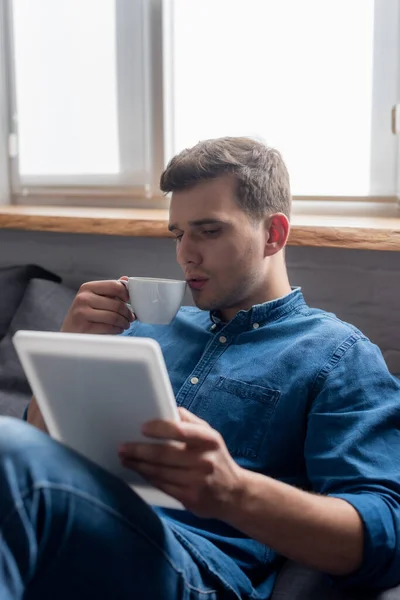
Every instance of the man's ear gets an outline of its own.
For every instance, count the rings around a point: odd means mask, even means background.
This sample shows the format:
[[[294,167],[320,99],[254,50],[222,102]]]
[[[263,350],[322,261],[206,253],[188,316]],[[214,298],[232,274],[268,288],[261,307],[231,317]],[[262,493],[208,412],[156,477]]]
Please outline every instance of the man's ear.
[[[290,229],[289,219],[282,213],[275,213],[267,217],[265,221],[266,235],[265,252],[265,256],[271,256],[277,253],[286,245]]]

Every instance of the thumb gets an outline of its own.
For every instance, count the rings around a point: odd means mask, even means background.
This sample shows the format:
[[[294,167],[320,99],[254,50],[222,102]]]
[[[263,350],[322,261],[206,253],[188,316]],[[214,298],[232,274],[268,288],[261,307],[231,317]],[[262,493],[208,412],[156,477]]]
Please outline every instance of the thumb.
[[[122,276],[118,279],[121,280],[128,281],[129,278],[126,276]]]
[[[182,407],[178,407],[178,411],[182,421],[192,423],[194,424],[205,425],[209,426],[207,422],[202,419],[201,419],[186,409]]]

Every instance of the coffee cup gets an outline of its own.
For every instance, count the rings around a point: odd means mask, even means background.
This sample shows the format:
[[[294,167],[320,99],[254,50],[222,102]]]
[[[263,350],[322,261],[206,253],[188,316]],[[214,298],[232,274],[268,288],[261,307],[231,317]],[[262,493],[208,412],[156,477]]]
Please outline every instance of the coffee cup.
[[[179,280],[155,278],[143,277],[129,277],[128,280],[119,280],[125,285],[128,290],[131,308],[137,319],[142,322],[150,324],[169,324],[173,319],[181,306],[186,288],[186,282]]]

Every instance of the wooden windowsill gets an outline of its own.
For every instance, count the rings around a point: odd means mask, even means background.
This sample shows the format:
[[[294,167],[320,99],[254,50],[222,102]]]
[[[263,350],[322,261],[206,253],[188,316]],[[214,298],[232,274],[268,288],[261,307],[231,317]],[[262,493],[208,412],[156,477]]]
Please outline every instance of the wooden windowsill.
[[[289,245],[298,246],[310,246],[400,251],[400,210],[396,203],[363,206],[339,202],[324,204],[297,201],[294,205]],[[0,207],[0,229],[4,229],[126,236],[157,237],[167,237],[171,235],[167,230],[168,211],[163,209],[90,208],[70,206],[39,206],[5,205]]]

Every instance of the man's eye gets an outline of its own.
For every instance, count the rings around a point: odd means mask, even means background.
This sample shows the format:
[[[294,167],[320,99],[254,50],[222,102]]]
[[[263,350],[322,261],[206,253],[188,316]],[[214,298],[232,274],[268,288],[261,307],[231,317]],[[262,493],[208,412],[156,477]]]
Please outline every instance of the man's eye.
[[[204,230],[203,233],[204,234],[208,236],[215,236],[221,231],[218,229],[214,229],[216,230]]]

